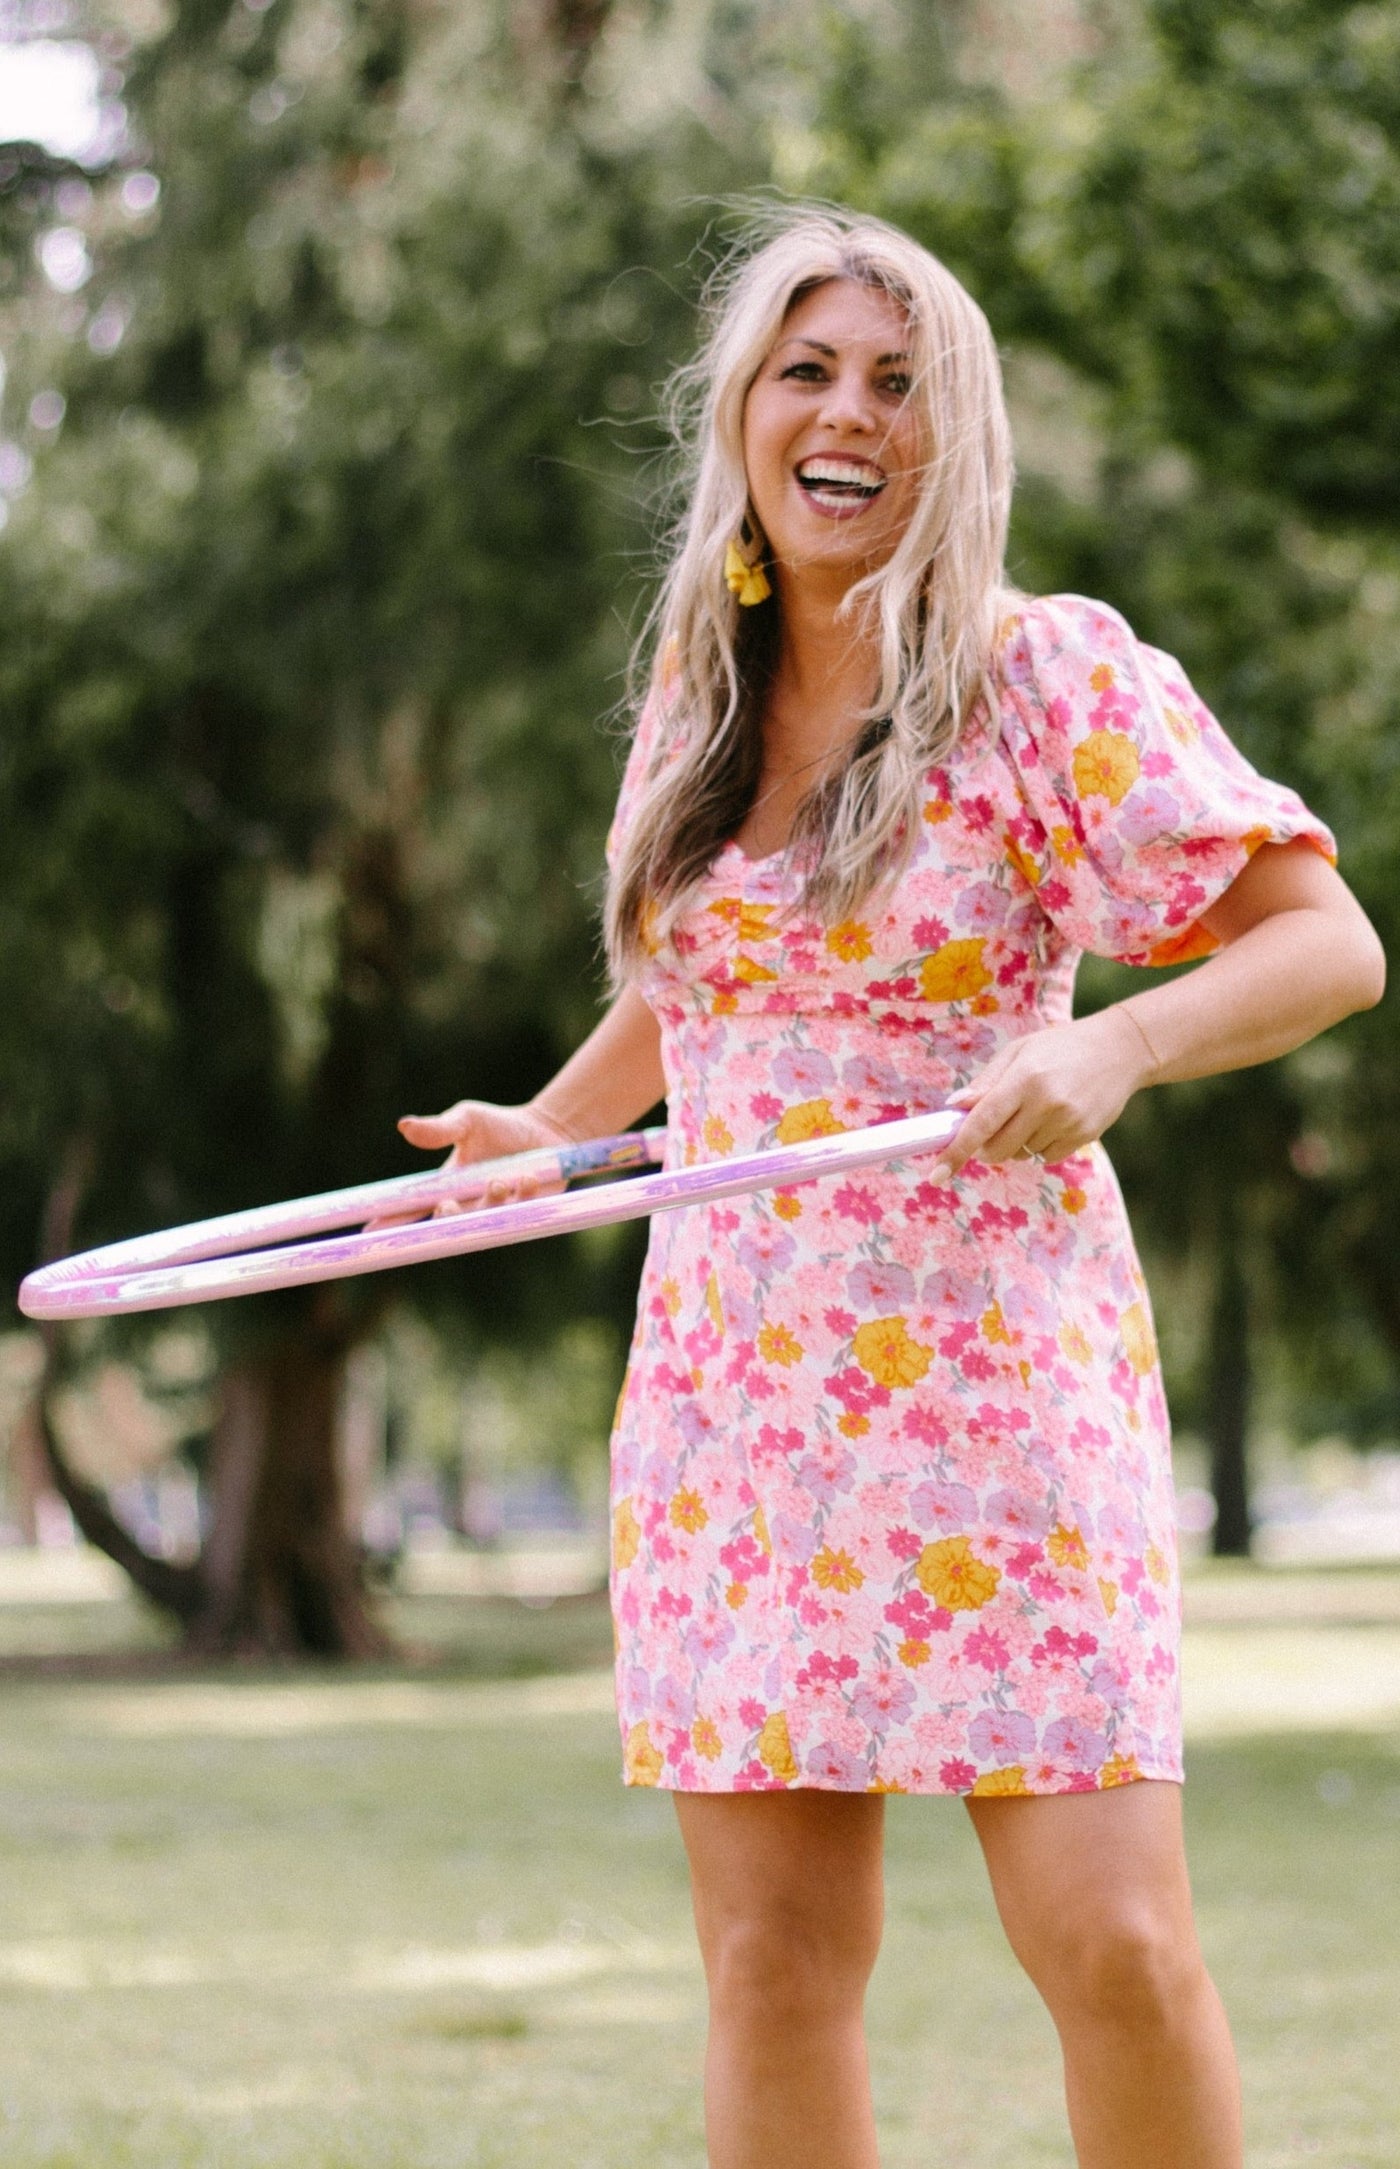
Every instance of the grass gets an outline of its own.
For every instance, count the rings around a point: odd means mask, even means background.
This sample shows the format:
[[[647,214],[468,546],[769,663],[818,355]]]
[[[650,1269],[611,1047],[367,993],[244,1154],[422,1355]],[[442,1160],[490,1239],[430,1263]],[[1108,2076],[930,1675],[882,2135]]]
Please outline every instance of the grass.
[[[618,1786],[616,1734],[596,1667],[607,1646],[605,1613],[584,1601],[543,1611],[485,1604],[399,1620],[445,1664],[349,1678],[312,1673],[38,1678],[13,1670],[0,1692],[0,2157],[9,2169],[529,2169],[699,2169],[703,1995],[691,1938],[684,1870],[668,1801]],[[1400,2120],[1400,1939],[1394,1868],[1400,1844],[1400,1734],[1361,1730],[1228,1736],[1217,1692],[1210,1736],[1194,1748],[1188,1793],[1195,1878],[1207,1950],[1234,2017],[1247,2074],[1252,2169],[1392,2169]],[[889,1934],[870,2003],[875,2076],[888,2169],[1068,2169],[1053,2036],[1001,1942],[965,1817],[954,1803],[891,1802]],[[1352,1619],[1335,1645],[1317,1624],[1319,1677],[1363,1629]],[[45,1630],[6,1616],[3,1647],[37,1648]],[[85,1647],[121,1643],[112,1618],[86,1624]],[[1400,1634],[1377,1625],[1372,1661],[1395,1660]],[[1267,1625],[1241,1626],[1242,1664]]]

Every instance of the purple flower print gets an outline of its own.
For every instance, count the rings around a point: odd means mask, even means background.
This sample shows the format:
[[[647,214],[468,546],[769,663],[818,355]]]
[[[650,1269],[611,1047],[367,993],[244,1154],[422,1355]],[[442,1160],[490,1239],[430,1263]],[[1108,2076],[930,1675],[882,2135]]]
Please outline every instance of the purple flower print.
[[[817,1786],[845,1791],[865,1791],[869,1782],[869,1771],[864,1761],[850,1751],[826,1740],[808,1754],[805,1766],[807,1774]]]
[[[796,1257],[795,1239],[778,1223],[754,1219],[737,1244],[737,1255],[744,1268],[758,1280],[767,1281],[788,1268]]]
[[[712,1604],[704,1607],[689,1624],[683,1637],[683,1647],[698,1671],[704,1670],[722,1659],[735,1637],[734,1617]]]
[[[847,1275],[846,1288],[849,1299],[859,1311],[875,1317],[889,1317],[906,1310],[915,1303],[916,1288],[913,1274],[904,1266],[891,1263],[863,1261]]]
[[[865,1053],[847,1060],[841,1070],[841,1082],[852,1092],[873,1098],[899,1099],[904,1097],[907,1089],[905,1081],[893,1065],[871,1054]]]
[[[835,1066],[829,1057],[815,1050],[792,1046],[782,1050],[773,1061],[772,1074],[778,1089],[792,1099],[807,1100],[829,1095],[835,1088],[837,1079]]]
[[[695,1697],[692,1687],[669,1674],[654,1683],[651,1707],[663,1723],[687,1732],[694,1720],[696,1712]]]
[[[854,1454],[833,1439],[816,1442],[797,1464],[794,1472],[796,1479],[819,1505],[830,1505],[838,1494],[850,1491],[856,1476],[857,1466]]]
[[[1084,1726],[1069,1718],[1053,1721],[1046,1729],[1042,1744],[1042,1752],[1049,1759],[1083,1769],[1098,1768],[1107,1755],[1107,1737],[1103,1732]]]
[[[992,1494],[987,1500],[984,1512],[988,1522],[999,1526],[1023,1540],[1033,1540],[1042,1536],[1049,1530],[1055,1519],[1054,1513],[1044,1499],[1027,1494],[1003,1490]]]
[[[867,1674],[851,1698],[852,1713],[878,1735],[903,1722],[913,1710],[916,1698],[914,1685],[907,1672],[894,1665],[882,1665]]]
[[[968,1743],[971,1751],[981,1759],[1000,1765],[1018,1762],[1029,1756],[1035,1749],[1036,1728],[1031,1718],[1020,1711],[986,1711],[974,1719],[968,1731]]]
[[[1158,784],[1133,789],[1119,808],[1116,825],[1119,833],[1126,841],[1140,847],[1148,846],[1173,834],[1181,823],[1182,813],[1179,801]]]
[[[784,1561],[796,1561],[804,1566],[814,1556],[820,1545],[819,1534],[808,1519],[802,1519],[780,1512],[774,1519],[771,1532],[775,1548]]]
[[[977,1496],[970,1487],[954,1482],[931,1481],[917,1486],[910,1496],[910,1511],[920,1528],[936,1531],[939,1535],[964,1532],[977,1516]]]
[[[984,881],[971,884],[960,895],[954,909],[954,918],[958,926],[980,933],[987,933],[1003,924],[1007,913],[1007,899],[1005,893],[994,883]]]
[[[941,1268],[926,1276],[921,1291],[921,1300],[927,1308],[949,1319],[971,1320],[980,1317],[989,1304],[988,1291],[982,1282],[949,1268]]]

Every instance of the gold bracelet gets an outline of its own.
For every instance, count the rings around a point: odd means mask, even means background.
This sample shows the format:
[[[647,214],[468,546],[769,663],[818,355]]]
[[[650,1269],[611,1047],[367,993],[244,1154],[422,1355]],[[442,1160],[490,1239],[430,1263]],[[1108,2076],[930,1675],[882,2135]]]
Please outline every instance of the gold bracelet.
[[[1162,1061],[1135,1012],[1125,1002],[1116,1005],[1120,1014],[1124,1015],[1134,1026],[1153,1063],[1154,1070],[1159,1073],[1162,1068]]]

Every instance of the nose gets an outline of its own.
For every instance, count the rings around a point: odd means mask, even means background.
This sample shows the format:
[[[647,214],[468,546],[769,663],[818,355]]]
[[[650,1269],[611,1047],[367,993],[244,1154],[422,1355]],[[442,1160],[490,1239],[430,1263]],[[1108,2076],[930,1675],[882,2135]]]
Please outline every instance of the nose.
[[[877,416],[871,389],[863,370],[853,367],[842,369],[830,379],[822,411],[822,421],[844,433],[854,432],[873,433],[877,426]]]

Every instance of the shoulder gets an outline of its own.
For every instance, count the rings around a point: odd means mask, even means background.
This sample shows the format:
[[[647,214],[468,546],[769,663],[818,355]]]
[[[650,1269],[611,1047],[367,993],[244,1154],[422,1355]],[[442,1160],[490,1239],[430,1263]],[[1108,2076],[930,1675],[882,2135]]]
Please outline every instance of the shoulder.
[[[1131,628],[1119,612],[1106,603],[1070,592],[1016,599],[1001,620],[993,647],[991,674],[997,685],[1034,691],[1057,677],[1081,682],[1099,664],[1137,664],[1140,648]]]

